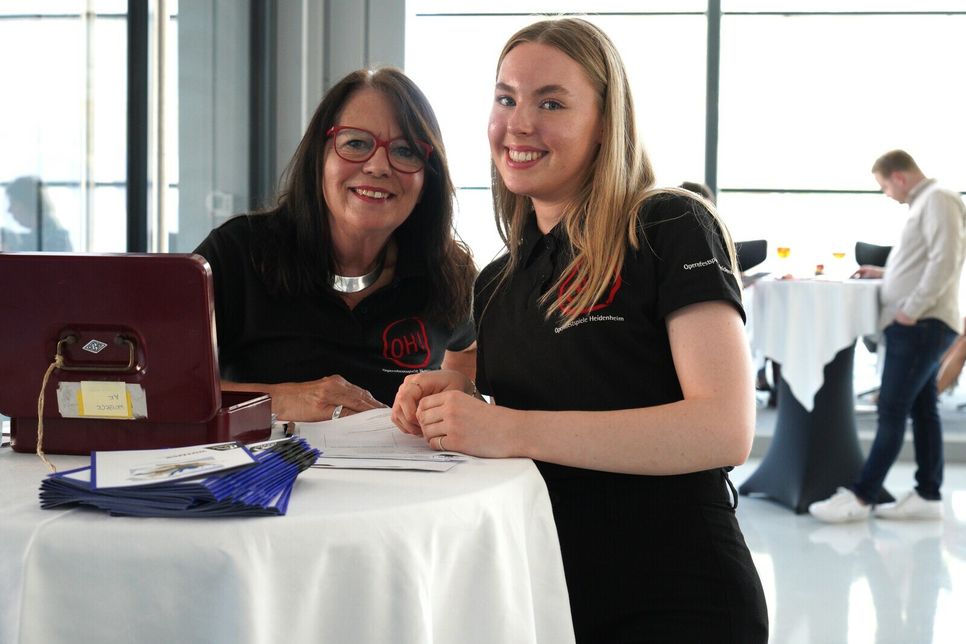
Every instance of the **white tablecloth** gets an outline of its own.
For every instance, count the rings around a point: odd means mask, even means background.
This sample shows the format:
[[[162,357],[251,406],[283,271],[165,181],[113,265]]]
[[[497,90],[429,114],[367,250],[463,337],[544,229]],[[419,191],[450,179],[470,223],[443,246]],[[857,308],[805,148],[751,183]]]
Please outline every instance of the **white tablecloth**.
[[[877,332],[878,304],[877,296],[880,280],[851,280],[843,282],[820,280],[788,280],[762,279],[755,283],[752,308],[752,347],[781,364],[781,374],[795,397],[808,412],[813,409],[815,396],[823,384],[824,366],[833,360],[837,353],[853,344],[858,337]]]
[[[110,517],[94,510],[39,510],[37,491],[46,469],[36,456],[14,453],[6,447],[0,451],[0,638],[4,644],[106,643],[225,644],[293,642],[369,643],[565,643],[574,641],[561,558],[546,487],[531,460],[472,460],[443,473],[311,469],[300,476],[286,517],[243,519],[146,519]],[[54,456],[60,470],[87,464],[87,457]]]

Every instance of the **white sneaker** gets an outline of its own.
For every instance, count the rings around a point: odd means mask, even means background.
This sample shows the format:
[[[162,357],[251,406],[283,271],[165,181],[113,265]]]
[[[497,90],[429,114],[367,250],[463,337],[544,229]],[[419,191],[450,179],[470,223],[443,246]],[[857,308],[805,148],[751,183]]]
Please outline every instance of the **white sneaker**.
[[[840,486],[835,494],[828,499],[810,504],[809,512],[813,517],[828,523],[843,523],[867,519],[871,513],[871,506],[863,504],[853,492]]]
[[[886,519],[906,520],[910,519],[919,520],[941,520],[943,516],[943,505],[941,500],[928,500],[921,497],[915,490],[912,490],[896,502],[877,506],[874,512],[876,517]]]

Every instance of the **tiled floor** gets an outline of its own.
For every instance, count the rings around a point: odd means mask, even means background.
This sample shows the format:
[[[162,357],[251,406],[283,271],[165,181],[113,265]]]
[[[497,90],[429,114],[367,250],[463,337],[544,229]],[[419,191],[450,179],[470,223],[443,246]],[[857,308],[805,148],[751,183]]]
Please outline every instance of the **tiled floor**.
[[[944,489],[945,519],[941,522],[900,522],[871,519],[857,524],[825,525],[806,515],[797,515],[768,499],[741,497],[738,510],[739,520],[759,570],[768,602],[772,644],[963,644],[966,640],[966,464],[947,465]],[[913,486],[913,464],[898,462],[885,482],[892,493],[901,494]],[[736,486],[749,476],[759,463],[755,459],[731,472]]]

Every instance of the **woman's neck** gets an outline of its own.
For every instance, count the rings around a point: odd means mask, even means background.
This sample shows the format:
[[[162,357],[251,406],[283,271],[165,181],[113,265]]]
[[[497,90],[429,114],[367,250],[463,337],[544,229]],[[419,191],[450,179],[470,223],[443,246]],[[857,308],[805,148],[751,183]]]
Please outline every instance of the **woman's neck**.
[[[352,277],[365,275],[377,268],[384,258],[386,248],[391,242],[391,238],[376,240],[368,239],[340,240],[334,235],[333,240],[333,261],[336,273],[343,276]]]
[[[532,201],[538,228],[544,234],[549,233],[564,217],[567,206],[566,204],[550,204],[543,202]]]

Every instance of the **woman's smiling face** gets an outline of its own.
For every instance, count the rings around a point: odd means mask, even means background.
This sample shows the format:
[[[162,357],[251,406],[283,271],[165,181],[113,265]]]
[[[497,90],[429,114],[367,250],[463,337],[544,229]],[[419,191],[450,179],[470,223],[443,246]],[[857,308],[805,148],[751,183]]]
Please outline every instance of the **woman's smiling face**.
[[[538,214],[544,213],[559,218],[565,206],[574,198],[596,156],[602,135],[601,99],[582,67],[563,52],[551,46],[535,43],[523,43],[511,50],[500,65],[488,130],[492,159],[507,188],[514,193],[531,197]]]
[[[323,190],[332,229],[352,239],[373,234],[387,237],[409,217],[419,198],[425,178],[425,169],[414,173],[402,173],[394,169],[389,162],[386,147],[378,147],[371,158],[359,164],[342,159],[332,148],[333,144],[331,137],[325,151],[323,175]],[[399,121],[388,99],[379,90],[364,88],[354,93],[346,102],[335,125],[365,129],[383,140],[392,140],[403,136]]]

